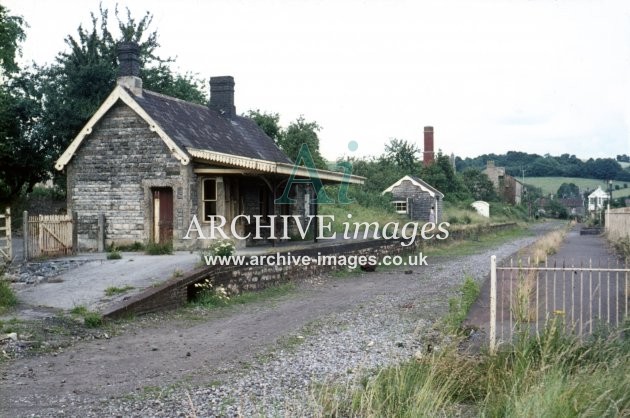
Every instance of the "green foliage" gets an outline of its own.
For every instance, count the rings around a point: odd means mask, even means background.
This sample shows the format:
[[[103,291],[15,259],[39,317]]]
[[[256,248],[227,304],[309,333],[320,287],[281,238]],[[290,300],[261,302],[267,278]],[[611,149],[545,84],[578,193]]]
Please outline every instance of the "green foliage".
[[[538,338],[523,331],[519,333],[513,346],[507,346],[494,355],[483,353],[476,356],[460,355],[455,347],[447,348],[436,354],[427,354],[418,359],[382,369],[372,376],[364,378],[360,386],[349,385],[344,387],[324,386],[319,389],[316,397],[323,409],[323,416],[382,416],[405,417],[447,416],[530,417],[586,417],[623,416],[630,408],[630,380],[626,378],[630,370],[630,341],[628,337],[628,322],[620,331],[612,333],[605,329],[582,342],[576,336],[564,334],[565,325],[552,319]]]
[[[464,185],[468,190],[474,200],[491,201],[496,201],[498,198],[493,184],[486,174],[481,171],[481,170],[473,168],[467,168],[461,175]]]
[[[78,306],[74,306],[70,311],[71,314],[76,315],[83,316],[89,312],[89,310],[83,305],[76,305]]]
[[[143,243],[135,241],[134,243],[126,245],[116,245],[112,242],[109,247],[107,251],[135,252],[144,251],[145,247]]]
[[[22,17],[10,15],[9,10],[4,6],[0,4],[0,71],[0,76],[8,74],[16,73],[19,69],[15,59],[20,53],[20,43],[24,41],[26,37],[24,28],[28,26]]]
[[[284,131],[279,123],[280,119],[280,115],[277,113],[267,113],[257,109],[255,110],[249,110],[245,115],[253,120],[276,144],[280,145],[284,134]]]
[[[112,296],[126,293],[129,291],[134,289],[134,287],[129,285],[127,285],[123,287],[119,287],[111,286],[105,289],[105,295],[108,296]]]
[[[486,154],[476,157],[456,160],[458,172],[471,167],[481,169],[485,168],[487,160],[493,160],[497,166],[506,167],[507,174],[517,177],[521,177],[523,168],[529,177],[548,177],[552,176],[588,178],[594,178],[602,180],[614,179],[624,181],[630,180],[630,173],[624,170],[614,158],[600,158],[583,161],[574,155],[564,154],[557,156],[532,154],[510,151],[503,155]]]
[[[14,306],[18,304],[18,300],[9,282],[0,276],[0,313],[1,313]]]
[[[418,146],[403,139],[392,138],[385,146],[385,158],[389,161],[397,166],[406,173],[418,173],[420,170],[420,164],[417,157],[420,155],[420,150]]]
[[[290,283],[286,283],[268,287],[258,291],[243,292],[238,294],[229,294],[223,286],[205,285],[209,282],[203,282],[201,288],[191,303],[192,306],[208,308],[209,309],[251,303],[258,301],[276,298],[283,296],[291,292],[296,287]],[[222,289],[217,292],[214,289]]]
[[[568,217],[568,212],[566,208],[556,200],[554,199],[553,199],[549,201],[548,210],[551,215],[551,216],[556,217],[560,219],[567,219]]]
[[[569,183],[563,182],[556,192],[556,196],[559,198],[580,198],[580,191],[578,187],[575,183]]]
[[[23,190],[30,191],[34,184],[47,178],[50,174],[59,175],[53,168],[53,163],[113,89],[116,81],[117,64],[116,46],[119,41],[136,41],[140,47],[143,84],[145,88],[201,104],[207,103],[205,83],[189,73],[183,75],[173,72],[169,66],[174,60],[160,58],[157,54],[158,44],[156,31],[151,31],[152,16],[148,12],[139,19],[133,18],[128,10],[125,18],[121,18],[115,9],[115,15],[118,22],[118,36],[108,30],[108,10],[100,7],[98,16],[92,14],[91,29],[79,26],[76,35],[68,35],[65,39],[67,50],[58,54],[54,63],[44,66],[36,66],[11,78],[7,84],[0,87],[0,137],[7,138],[0,146],[0,203],[15,199]],[[55,180],[63,187],[65,179],[60,177]]]
[[[229,256],[235,253],[235,243],[231,240],[227,239],[225,240],[217,240],[212,243],[208,248],[212,255],[219,256]]]
[[[87,312],[87,313],[83,315],[84,323],[85,326],[89,328],[97,328],[103,325],[103,321],[102,317],[99,313],[95,312]]]
[[[146,254],[151,255],[168,255],[173,253],[173,247],[172,242],[164,243],[156,243],[152,242],[147,245],[145,250]]]
[[[87,328],[97,328],[103,325],[103,319],[101,315],[97,312],[91,311],[83,305],[77,305],[70,310],[70,313],[73,315],[79,316],[83,318],[84,324]]]
[[[449,313],[445,319],[445,323],[451,332],[457,331],[467,316],[471,307],[478,297],[480,292],[480,287],[474,280],[472,277],[467,276],[464,281],[461,287],[461,295],[457,298],[451,298],[449,301]]]
[[[420,177],[426,182],[443,193],[445,200],[456,201],[464,200],[470,198],[470,192],[466,187],[462,179],[461,175],[457,175],[454,170],[452,163],[449,157],[439,151],[433,163],[423,168]]]
[[[281,149],[285,152],[287,156],[293,160],[298,156],[300,148],[304,145],[307,145],[316,167],[322,169],[327,169],[327,163],[321,155],[319,147],[319,139],[317,133],[322,129],[315,121],[309,122],[301,114],[296,120],[289,125],[284,133],[279,139],[278,143]]]
[[[116,250],[114,250],[112,251],[107,253],[106,258],[109,260],[117,260],[122,258],[122,256],[120,252]]]

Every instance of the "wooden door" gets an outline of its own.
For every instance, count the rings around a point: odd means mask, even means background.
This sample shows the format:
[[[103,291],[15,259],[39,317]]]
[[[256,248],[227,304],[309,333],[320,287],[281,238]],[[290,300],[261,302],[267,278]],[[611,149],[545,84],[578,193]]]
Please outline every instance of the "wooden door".
[[[172,242],[173,238],[173,192],[171,188],[155,188],[153,191],[153,213],[154,217],[153,228],[153,241],[162,244]]]

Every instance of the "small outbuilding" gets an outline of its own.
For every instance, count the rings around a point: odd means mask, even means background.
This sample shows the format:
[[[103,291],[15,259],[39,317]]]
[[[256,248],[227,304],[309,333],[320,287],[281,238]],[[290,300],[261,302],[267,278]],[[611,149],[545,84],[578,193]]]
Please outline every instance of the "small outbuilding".
[[[490,206],[488,202],[482,201],[476,201],[471,204],[471,205],[477,212],[480,215],[484,217],[489,218],[490,216]]]
[[[440,222],[442,218],[444,194],[418,177],[406,175],[383,191],[382,194],[391,193],[392,197],[391,203],[395,206],[396,212],[402,214],[406,214],[411,220]]]
[[[604,191],[598,186],[588,197],[588,208],[589,212],[602,210],[605,206],[610,197],[609,194]]]

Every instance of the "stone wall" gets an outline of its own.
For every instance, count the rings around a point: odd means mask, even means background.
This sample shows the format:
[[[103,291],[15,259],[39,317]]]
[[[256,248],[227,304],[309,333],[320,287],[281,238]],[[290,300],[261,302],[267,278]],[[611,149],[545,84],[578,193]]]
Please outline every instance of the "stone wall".
[[[274,285],[299,280],[346,267],[342,266],[324,266],[314,263],[310,265],[268,266],[206,266],[193,271],[180,278],[173,278],[158,287],[148,289],[113,307],[103,313],[103,317],[114,318],[150,313],[182,306],[194,297],[196,291],[194,284],[209,279],[215,284],[220,284],[234,291],[245,291],[258,290]],[[363,256],[376,255],[379,259],[385,255],[395,255],[420,251],[425,247],[451,241],[455,239],[476,239],[483,234],[516,227],[515,223],[500,224],[466,227],[454,231],[447,241],[433,240],[424,241],[418,238],[415,246],[403,247],[398,240],[369,240],[313,247],[290,251],[292,256],[308,256],[313,257],[330,255]]]
[[[68,185],[68,212],[76,211],[78,215],[77,236],[80,251],[97,249],[98,213],[103,212],[106,220],[105,243],[130,244],[136,241],[147,243],[151,238],[152,224],[152,187],[169,187],[173,189],[174,211],[174,243],[178,242],[189,223],[191,215],[196,209],[193,198],[195,180],[190,166],[184,166],[172,156],[166,145],[133,110],[119,102],[106,114],[85,139],[67,167]]]
[[[215,284],[223,285],[233,291],[245,291],[260,290],[270,286],[305,278],[347,267],[337,266],[324,266],[314,263],[308,266],[299,264],[286,266],[206,266],[191,272],[183,277],[170,279],[159,287],[151,288],[125,301],[103,313],[103,317],[118,318],[130,315],[139,315],[174,308],[181,306],[194,297],[195,289],[194,284],[209,279]],[[313,257],[331,255],[339,256],[341,255],[364,256],[375,255],[380,257],[386,254],[393,255],[412,250],[408,247],[401,246],[398,240],[369,240],[289,251],[292,256],[309,256]]]

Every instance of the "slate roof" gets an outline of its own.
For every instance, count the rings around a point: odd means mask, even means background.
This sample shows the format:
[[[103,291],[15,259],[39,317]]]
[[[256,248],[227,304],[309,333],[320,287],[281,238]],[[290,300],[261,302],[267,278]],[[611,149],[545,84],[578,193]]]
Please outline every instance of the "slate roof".
[[[142,97],[134,96],[134,99],[167,134],[174,141],[182,148],[192,148],[281,163],[293,163],[276,145],[252,119],[235,115],[228,117],[220,115],[218,111],[199,105],[146,90],[143,90]]]
[[[442,193],[438,190],[429,184],[418,177],[414,176],[408,176],[410,177],[415,181],[421,184],[430,190],[439,195],[442,197],[444,197],[443,193]]]
[[[443,198],[444,194],[418,177],[406,175],[393,184],[382,192],[383,194],[391,191],[395,187],[401,184],[405,180],[415,182],[416,185],[419,185],[430,191],[430,192]]]

